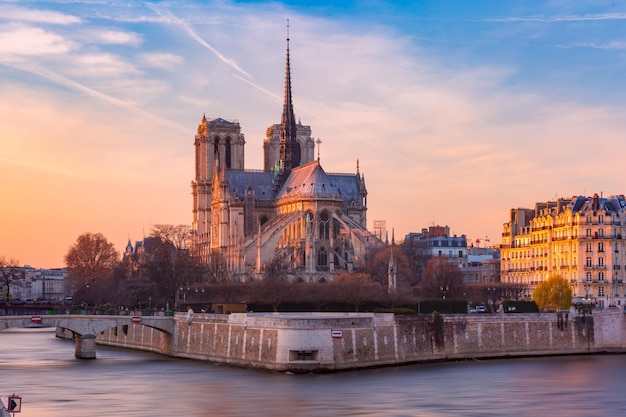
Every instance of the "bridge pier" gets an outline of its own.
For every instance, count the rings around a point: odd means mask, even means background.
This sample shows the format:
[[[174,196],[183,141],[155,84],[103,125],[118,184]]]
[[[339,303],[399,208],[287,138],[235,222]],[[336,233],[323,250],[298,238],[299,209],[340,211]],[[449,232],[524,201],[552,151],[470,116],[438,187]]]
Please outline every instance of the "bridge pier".
[[[76,334],[74,335],[75,345],[75,357],[79,359],[96,359],[96,336],[91,334],[82,335]]]

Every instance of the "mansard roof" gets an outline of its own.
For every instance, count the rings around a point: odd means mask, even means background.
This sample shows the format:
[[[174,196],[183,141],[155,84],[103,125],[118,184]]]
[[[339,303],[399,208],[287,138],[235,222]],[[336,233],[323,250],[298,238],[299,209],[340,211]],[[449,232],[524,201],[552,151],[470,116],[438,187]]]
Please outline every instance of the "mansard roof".
[[[623,196],[613,196],[606,198],[595,195],[592,197],[577,196],[572,206],[572,211],[582,213],[592,209],[594,211],[603,210],[608,213],[616,212],[618,213],[626,210],[626,202]]]

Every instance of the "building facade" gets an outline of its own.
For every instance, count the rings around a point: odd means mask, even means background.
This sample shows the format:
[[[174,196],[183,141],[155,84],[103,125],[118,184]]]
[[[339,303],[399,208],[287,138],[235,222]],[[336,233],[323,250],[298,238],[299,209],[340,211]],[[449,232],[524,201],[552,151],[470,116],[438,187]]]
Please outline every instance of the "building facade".
[[[500,275],[500,254],[498,250],[490,247],[474,247],[468,248],[467,263],[460,271],[463,276],[463,282],[466,284],[493,284],[501,282]]]
[[[421,277],[424,269],[430,259],[444,256],[448,258],[449,262],[456,264],[461,270],[467,266],[468,254],[467,239],[465,235],[458,236],[450,234],[450,228],[447,226],[431,226],[423,229],[420,233],[413,232],[406,235],[404,241],[403,250],[413,261],[417,282]]]
[[[8,291],[13,300],[20,301],[63,301],[70,294],[66,286],[67,273],[65,268],[43,269],[33,268],[27,265],[20,267],[16,267],[9,285]],[[3,282],[0,286],[0,293],[3,298],[8,290]]]
[[[622,194],[605,198],[596,194],[592,197],[578,196],[545,203],[536,203],[534,209],[523,208],[511,209],[509,222],[503,224],[501,252],[501,278],[503,282],[528,284],[531,290],[552,275],[559,275],[570,283],[574,297],[594,300],[599,307],[623,306],[626,298],[624,282],[626,278],[626,200]]]
[[[269,264],[278,260],[288,270],[291,280],[308,282],[331,280],[338,271],[351,271],[361,263],[369,248],[381,242],[367,230],[367,189],[357,161],[355,174],[334,174],[325,172],[318,158],[314,159],[315,142],[311,135],[311,128],[296,121],[292,99],[289,42],[287,38],[284,103],[280,124],[273,124],[267,130],[263,145],[264,159],[264,170],[248,170],[244,164],[244,150],[246,142],[239,122],[220,118],[211,120],[203,116],[195,137],[195,178],[192,182],[193,208],[192,237],[194,248],[207,263],[217,253],[234,280],[246,280],[260,277]]]

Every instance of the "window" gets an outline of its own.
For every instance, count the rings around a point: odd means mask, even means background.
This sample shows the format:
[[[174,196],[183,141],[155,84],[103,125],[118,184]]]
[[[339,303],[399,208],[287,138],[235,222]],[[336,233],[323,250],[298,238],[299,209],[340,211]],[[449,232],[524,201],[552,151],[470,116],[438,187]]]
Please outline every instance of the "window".
[[[600,257],[599,259],[598,257],[598,266],[600,267],[604,267],[604,258]]]
[[[604,291],[604,287],[603,286],[599,286],[598,289],[598,296],[602,297],[603,296],[605,295]]]
[[[604,222],[604,215],[598,215],[598,222],[601,224],[605,223]]]
[[[586,252],[592,252],[592,244],[593,243],[590,242],[586,243]]]
[[[592,259],[591,257],[587,257],[586,260],[586,267],[592,267]]]
[[[327,211],[323,211],[319,216],[320,220],[319,229],[319,238],[322,239],[329,239],[329,215]]]
[[[598,251],[600,252],[604,252],[604,242],[599,242],[598,245]]]
[[[586,280],[587,282],[591,282],[592,280],[592,276],[591,272],[587,272],[586,275]]]
[[[591,237],[591,229],[587,228],[586,231],[586,237]]]
[[[600,238],[604,237],[604,232],[602,228],[600,228],[598,232],[598,235]]]
[[[598,275],[598,280],[602,282],[604,281],[604,272],[599,272]]]
[[[318,250],[318,266],[327,266],[328,264],[328,255],[325,247],[321,246]]]
[[[226,139],[225,154],[226,168],[230,169],[232,167],[232,163],[231,142],[231,138],[229,137]]]

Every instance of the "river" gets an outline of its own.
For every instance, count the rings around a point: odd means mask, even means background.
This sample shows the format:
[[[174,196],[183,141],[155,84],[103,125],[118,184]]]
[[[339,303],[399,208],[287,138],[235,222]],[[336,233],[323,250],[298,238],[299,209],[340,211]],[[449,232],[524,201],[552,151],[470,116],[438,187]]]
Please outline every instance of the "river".
[[[421,416],[426,417],[471,416],[558,416],[577,417],[626,415],[626,355],[602,355],[471,361],[425,364],[318,375],[297,375],[242,369],[195,361],[168,358],[155,354],[97,346],[97,360],[75,360],[73,342],[56,338],[51,330],[8,329],[0,333],[0,397],[6,406],[8,394],[22,396],[22,412],[16,417],[97,417],[130,416],[137,417],[286,416]]]

